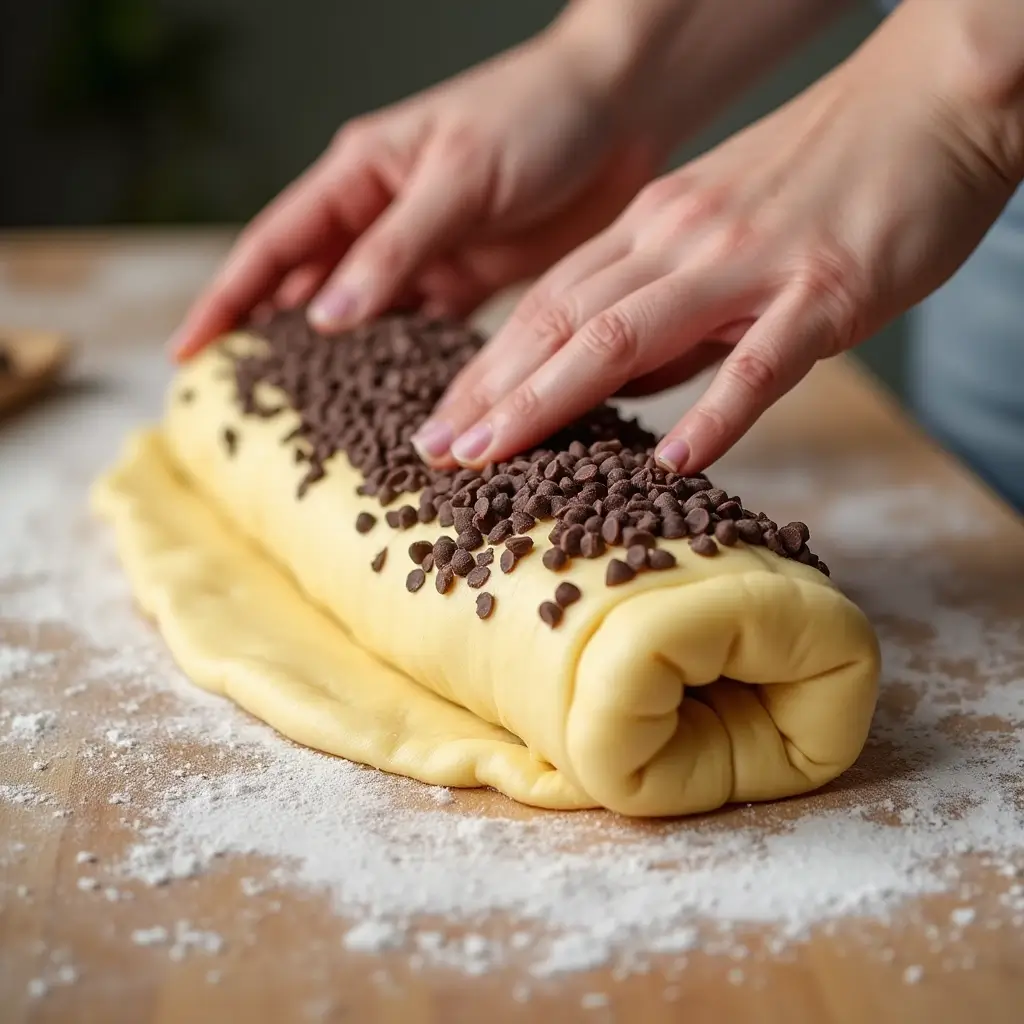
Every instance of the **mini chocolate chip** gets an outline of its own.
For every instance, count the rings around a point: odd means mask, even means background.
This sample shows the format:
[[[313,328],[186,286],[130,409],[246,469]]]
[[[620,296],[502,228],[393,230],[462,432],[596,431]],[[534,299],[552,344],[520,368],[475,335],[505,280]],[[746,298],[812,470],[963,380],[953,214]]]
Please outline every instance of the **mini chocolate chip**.
[[[607,586],[617,586],[625,583],[635,578],[636,572],[628,563],[616,558],[614,558],[609,561],[606,571],[605,581]]]
[[[601,535],[596,533],[585,533],[580,543],[580,550],[583,557],[590,559],[599,557],[605,552],[605,541]]]
[[[481,619],[485,619],[489,618],[493,611],[495,603],[494,596],[487,592],[481,592],[476,599],[476,614]]]
[[[426,580],[426,575],[422,569],[416,568],[409,573],[406,580],[406,589],[410,592],[416,592],[423,586]]]
[[[408,552],[411,559],[416,565],[422,565],[423,561],[428,555],[432,556],[433,546],[429,541],[421,540],[412,543],[409,547]]]
[[[577,524],[567,528],[562,535],[559,541],[559,545],[566,555],[573,557],[581,554],[581,542],[585,534],[583,527]]]
[[[709,536],[705,534],[700,534],[690,540],[690,548],[697,554],[703,556],[712,556],[718,553],[718,547],[715,541]]]
[[[656,544],[656,539],[649,531],[633,528],[626,528],[623,533],[623,543],[628,547],[639,545],[645,548],[653,548]]]
[[[435,577],[435,588],[439,594],[446,594],[453,584],[455,575],[451,565],[446,565],[439,568]]]
[[[568,499],[559,493],[551,497],[550,502],[552,515],[555,514],[568,503]]]
[[[453,554],[450,564],[455,574],[459,576],[466,576],[475,566],[475,560],[469,552],[461,548]]]
[[[604,540],[609,544],[616,545],[621,542],[623,530],[622,524],[618,518],[614,517],[609,517],[605,521],[602,527],[601,534]]]
[[[739,538],[748,544],[755,545],[761,545],[763,542],[763,535],[758,521],[750,518],[746,518],[736,521],[736,527]]]
[[[599,475],[599,468],[591,463],[575,470],[573,476],[573,480],[578,483],[583,484],[596,480]]]
[[[376,554],[371,562],[371,567],[374,572],[377,573],[381,572],[385,564],[387,556],[387,548],[385,548]]]
[[[569,556],[559,547],[553,547],[544,552],[542,559],[543,565],[550,570],[554,571],[558,571],[565,567],[570,561]]]
[[[722,544],[729,547],[734,546],[738,538],[738,532],[736,522],[731,519],[724,519],[716,524],[714,534],[717,540]]]
[[[422,524],[429,524],[437,517],[437,513],[432,505],[421,505],[418,510],[417,515],[418,522]]]
[[[418,520],[417,510],[410,505],[404,505],[398,509],[397,516],[400,528],[405,529],[410,528],[416,524]]]
[[[365,534],[372,530],[377,521],[376,517],[365,511],[358,513],[355,525],[356,531],[361,534]]]
[[[534,494],[525,505],[525,512],[537,519],[544,519],[549,517],[551,513],[551,505],[548,498],[539,494]]]
[[[510,519],[503,519],[495,525],[486,538],[490,544],[500,544],[508,538],[513,535],[513,527]]]
[[[433,553],[435,565],[442,567],[447,566],[451,561],[453,556],[457,549],[457,544],[452,538],[446,535],[442,535],[435,542],[433,546]]]
[[[647,551],[647,564],[650,569],[655,570],[664,570],[672,568],[677,564],[676,556],[671,552],[664,549],[655,549]]]
[[[729,500],[717,506],[716,512],[720,517],[736,520],[742,518],[742,510],[740,504],[734,500]]]
[[[673,514],[671,515],[666,515],[662,522],[662,536],[666,539],[678,539],[687,536],[688,532],[688,528],[684,516]]]
[[[477,554],[476,561],[478,566],[483,566],[490,565],[494,560],[494,548],[489,548]]]
[[[455,528],[457,533],[461,533],[469,529],[474,525],[473,521],[476,513],[471,508],[465,507],[463,508],[453,508],[452,512]]]
[[[514,536],[506,539],[505,544],[506,548],[518,557],[522,557],[533,549],[534,545],[533,539],[529,537]]]
[[[459,533],[457,540],[458,546],[467,551],[473,551],[482,546],[484,542],[482,533],[475,527],[471,526],[469,528]]]
[[[490,576],[490,569],[485,565],[477,565],[467,574],[466,579],[467,584],[472,588],[477,589],[485,584],[488,580]]]
[[[570,582],[564,581],[558,585],[555,591],[555,601],[563,609],[580,600],[582,595],[580,589]]]
[[[516,511],[512,512],[511,521],[513,528],[517,534],[522,534],[531,530],[536,524],[536,520],[534,516],[524,511]]]
[[[642,545],[634,544],[627,549],[626,556],[626,563],[637,572],[647,568],[647,555],[648,549]]]
[[[427,573],[433,570],[434,566],[434,558],[432,552],[428,552],[419,566]]]
[[[798,522],[792,522],[777,531],[778,536],[787,554],[795,557],[809,537],[809,532],[805,524]]]
[[[830,571],[828,567],[825,562],[819,559],[817,566],[818,570],[822,572],[826,577],[830,577]]]
[[[549,601],[545,601],[539,606],[538,613],[543,622],[551,628],[555,628],[561,621],[564,613],[562,608],[556,603]]]
[[[226,451],[229,457],[233,457],[236,453],[238,446],[239,437],[236,431],[230,427],[225,427],[222,432],[222,437]]]
[[[705,534],[711,526],[711,519],[710,514],[706,508],[698,506],[688,511],[685,517],[685,522],[689,533],[693,535]]]
[[[588,533],[600,534],[604,525],[604,520],[602,516],[598,515],[591,515],[584,523],[584,530]]]
[[[450,501],[443,501],[438,510],[438,519],[439,525],[443,528],[449,528],[454,526],[454,511],[451,505]]]
[[[394,529],[398,529],[400,526],[400,518],[397,510],[388,510],[385,514],[385,519],[388,526]]]

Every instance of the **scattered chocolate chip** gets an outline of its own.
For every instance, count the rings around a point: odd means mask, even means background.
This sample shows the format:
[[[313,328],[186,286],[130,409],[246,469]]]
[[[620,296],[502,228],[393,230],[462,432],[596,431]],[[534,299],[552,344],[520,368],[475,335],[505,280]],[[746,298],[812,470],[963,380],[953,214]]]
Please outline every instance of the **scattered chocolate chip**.
[[[712,556],[718,553],[718,547],[714,539],[705,534],[700,534],[690,540],[690,548],[697,554],[703,556]]]
[[[567,556],[574,557],[581,554],[581,543],[585,535],[585,531],[581,525],[577,524],[571,526],[563,532],[558,544]]]
[[[731,519],[723,519],[715,525],[714,535],[718,542],[725,546],[730,547],[735,545],[738,539],[738,531],[736,522]]]
[[[446,594],[453,584],[455,575],[451,565],[444,565],[438,569],[435,578],[435,588],[439,594]]]
[[[637,545],[647,548],[655,547],[656,539],[649,531],[633,528],[626,528],[623,533],[623,543],[627,548]]]
[[[445,501],[440,506],[438,510],[438,521],[440,526],[444,528],[449,528],[454,526],[454,511],[449,501]]]
[[[647,567],[647,556],[648,550],[645,546],[638,544],[634,544],[627,549],[626,556],[626,562],[635,572],[639,572]]]
[[[524,511],[516,511],[511,514],[511,521],[514,531],[518,534],[524,534],[531,530],[536,524],[536,519],[530,514]]]
[[[559,584],[555,591],[555,601],[563,609],[580,600],[582,595],[580,589],[572,583],[566,581]]]
[[[239,437],[236,431],[230,427],[225,427],[222,432],[222,439],[227,453],[229,457],[233,457],[237,452]]]
[[[580,542],[580,552],[583,557],[590,559],[600,557],[605,551],[606,547],[604,539],[600,534],[587,532]]]
[[[466,579],[468,585],[472,588],[476,589],[484,585],[490,577],[490,569],[485,565],[477,565],[467,574]]]
[[[498,522],[493,528],[487,536],[488,543],[495,545],[499,544],[505,541],[514,534],[514,530],[511,521],[507,518]]]
[[[450,536],[443,535],[434,542],[433,549],[434,562],[436,566],[441,567],[447,566],[451,561],[457,549],[456,543]]]
[[[376,525],[377,519],[370,513],[363,511],[358,514],[355,526],[357,532],[361,534],[366,534]]]
[[[410,505],[403,505],[397,511],[397,518],[400,529],[408,529],[415,525],[418,521],[417,510]]]
[[[483,536],[479,530],[472,526],[458,534],[457,546],[467,551],[474,551],[483,545],[484,541]]]
[[[433,546],[429,541],[421,540],[412,543],[408,550],[409,555],[412,561],[418,565],[422,565],[423,561],[428,555],[432,556]]]
[[[536,519],[544,519],[549,517],[551,513],[551,505],[548,497],[540,494],[536,494],[526,503],[525,512]]]
[[[555,628],[561,621],[564,613],[562,608],[556,603],[549,601],[545,601],[539,606],[538,613],[543,622],[551,628]]]
[[[675,514],[666,515],[662,523],[662,531],[661,535],[666,539],[679,539],[688,535],[688,527],[684,516]]]
[[[371,562],[371,567],[374,572],[377,573],[381,572],[385,564],[387,556],[387,548],[385,548],[376,554]]]
[[[748,544],[755,545],[761,545],[763,542],[763,534],[757,520],[749,518],[737,520],[736,527],[739,538]]]
[[[476,614],[481,619],[487,619],[492,614],[495,603],[494,597],[489,592],[481,592],[476,599]]]
[[[601,534],[603,538],[608,544],[617,545],[621,543],[622,539],[623,529],[621,521],[617,518],[613,516],[606,519],[602,527]]]
[[[505,544],[506,548],[518,557],[522,557],[531,551],[534,546],[533,538],[516,536],[506,539]]]
[[[420,564],[420,566],[426,574],[433,570],[434,566],[434,560],[432,552],[428,552]]]
[[[426,580],[426,575],[422,569],[418,568],[411,571],[408,575],[406,581],[406,589],[410,592],[416,592],[423,586]]]
[[[507,548],[501,555],[499,561],[499,565],[503,573],[508,574],[512,572],[518,560],[516,554]]]
[[[792,522],[778,530],[777,534],[786,554],[795,557],[800,551],[809,537],[808,527],[801,522]]]
[[[492,564],[494,560],[494,548],[489,548],[477,554],[476,561],[478,566],[484,566]]]
[[[636,572],[628,563],[617,558],[614,558],[609,561],[606,571],[605,583],[609,586],[617,586],[625,583],[635,578]]]
[[[698,506],[693,508],[685,515],[685,521],[688,531],[692,535],[706,534],[711,525],[711,519],[710,514],[705,507]]]
[[[559,547],[553,547],[544,552],[542,559],[542,564],[548,569],[552,571],[558,571],[565,567],[570,561],[569,556]]]
[[[453,554],[450,565],[456,575],[461,576],[467,576],[475,566],[475,558],[467,551],[460,548]]]
[[[647,564],[650,569],[657,571],[669,569],[675,567],[677,563],[675,555],[671,552],[664,549],[657,549],[647,550]]]

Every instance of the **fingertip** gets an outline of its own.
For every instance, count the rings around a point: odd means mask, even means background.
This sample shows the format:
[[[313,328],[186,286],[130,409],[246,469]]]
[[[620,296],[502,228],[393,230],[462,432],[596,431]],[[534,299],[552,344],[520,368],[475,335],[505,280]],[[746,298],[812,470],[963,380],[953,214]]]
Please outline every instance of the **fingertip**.
[[[430,419],[423,423],[410,440],[417,453],[423,461],[429,465],[439,464],[449,456],[454,436],[454,429],[450,424],[442,420]]]
[[[313,328],[324,333],[343,329],[352,326],[358,318],[359,304],[357,297],[351,290],[344,287],[337,289],[325,290],[316,296],[309,305],[307,312],[307,320]]]
[[[669,436],[662,440],[655,450],[655,460],[666,470],[679,474],[685,469],[691,457],[691,449],[689,443],[681,438]]]

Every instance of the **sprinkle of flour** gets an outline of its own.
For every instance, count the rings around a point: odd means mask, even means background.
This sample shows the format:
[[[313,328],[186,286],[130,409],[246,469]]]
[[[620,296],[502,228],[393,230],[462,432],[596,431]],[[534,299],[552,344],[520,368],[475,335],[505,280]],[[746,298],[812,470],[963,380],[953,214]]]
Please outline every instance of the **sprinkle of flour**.
[[[862,919],[913,926],[915,899],[942,892],[963,903],[927,941],[940,946],[967,926],[1024,927],[1024,818],[1018,788],[1024,765],[1024,633],[1019,623],[986,616],[979,596],[930,554],[937,539],[960,537],[967,526],[928,490],[880,479],[877,465],[844,465],[845,496],[828,503],[814,532],[836,575],[874,619],[884,648],[884,681],[901,699],[882,703],[864,759],[826,795],[766,808],[735,808],[694,821],[638,823],[598,813],[524,815],[498,797],[474,814],[454,795],[294,746],[224,702],[186,683],[160,640],[136,612],[105,527],[90,521],[85,489],[130,427],[158,410],[163,381],[160,359],[121,351],[116,365],[119,403],[106,393],[69,398],[58,413],[11,423],[0,446],[0,476],[20,483],[0,504],[0,687],[0,746],[26,764],[50,762],[64,753],[69,720],[75,723],[78,765],[123,816],[124,845],[103,859],[107,898],[130,898],[133,886],[181,886],[238,855],[266,867],[249,867],[236,898],[267,906],[267,891],[297,887],[317,893],[345,923],[342,945],[356,954],[399,950],[411,968],[441,964],[475,975],[516,962],[538,980],[613,963],[616,977],[649,968],[652,956],[679,958],[694,950],[740,961],[751,952],[743,935],[752,925],[763,932],[763,955],[779,956],[817,929]],[[799,504],[830,471],[824,464],[792,473],[726,465],[721,477],[783,518],[800,517]],[[210,924],[167,920],[130,933],[132,943],[173,958],[219,955],[225,942]],[[42,828],[58,828],[70,808],[42,788],[52,772],[0,783],[0,800]],[[999,881],[997,911],[982,911],[962,889],[968,860]],[[48,629],[74,638],[75,676],[57,681],[57,657],[31,644]],[[41,998],[60,979],[45,974],[32,982]],[[924,977],[916,964],[902,974],[909,985]],[[25,853],[0,844],[0,862]],[[518,983],[513,998],[529,1000],[531,987]],[[742,983],[745,969],[733,965],[729,976]],[[94,878],[79,878],[83,890],[99,887]],[[950,728],[965,717],[976,727]],[[84,850],[75,863],[95,863]]]

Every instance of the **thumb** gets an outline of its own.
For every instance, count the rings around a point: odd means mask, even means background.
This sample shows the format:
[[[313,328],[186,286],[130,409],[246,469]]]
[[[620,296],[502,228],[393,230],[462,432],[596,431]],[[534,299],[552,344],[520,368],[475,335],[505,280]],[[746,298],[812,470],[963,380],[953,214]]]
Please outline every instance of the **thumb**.
[[[429,148],[403,188],[388,207],[352,246],[349,252],[312,301],[309,312],[310,321],[320,330],[336,330],[350,326],[384,312],[425,264],[451,246],[472,223],[480,218],[486,205],[486,173],[481,162],[475,165],[452,151],[451,146],[439,144]]]

